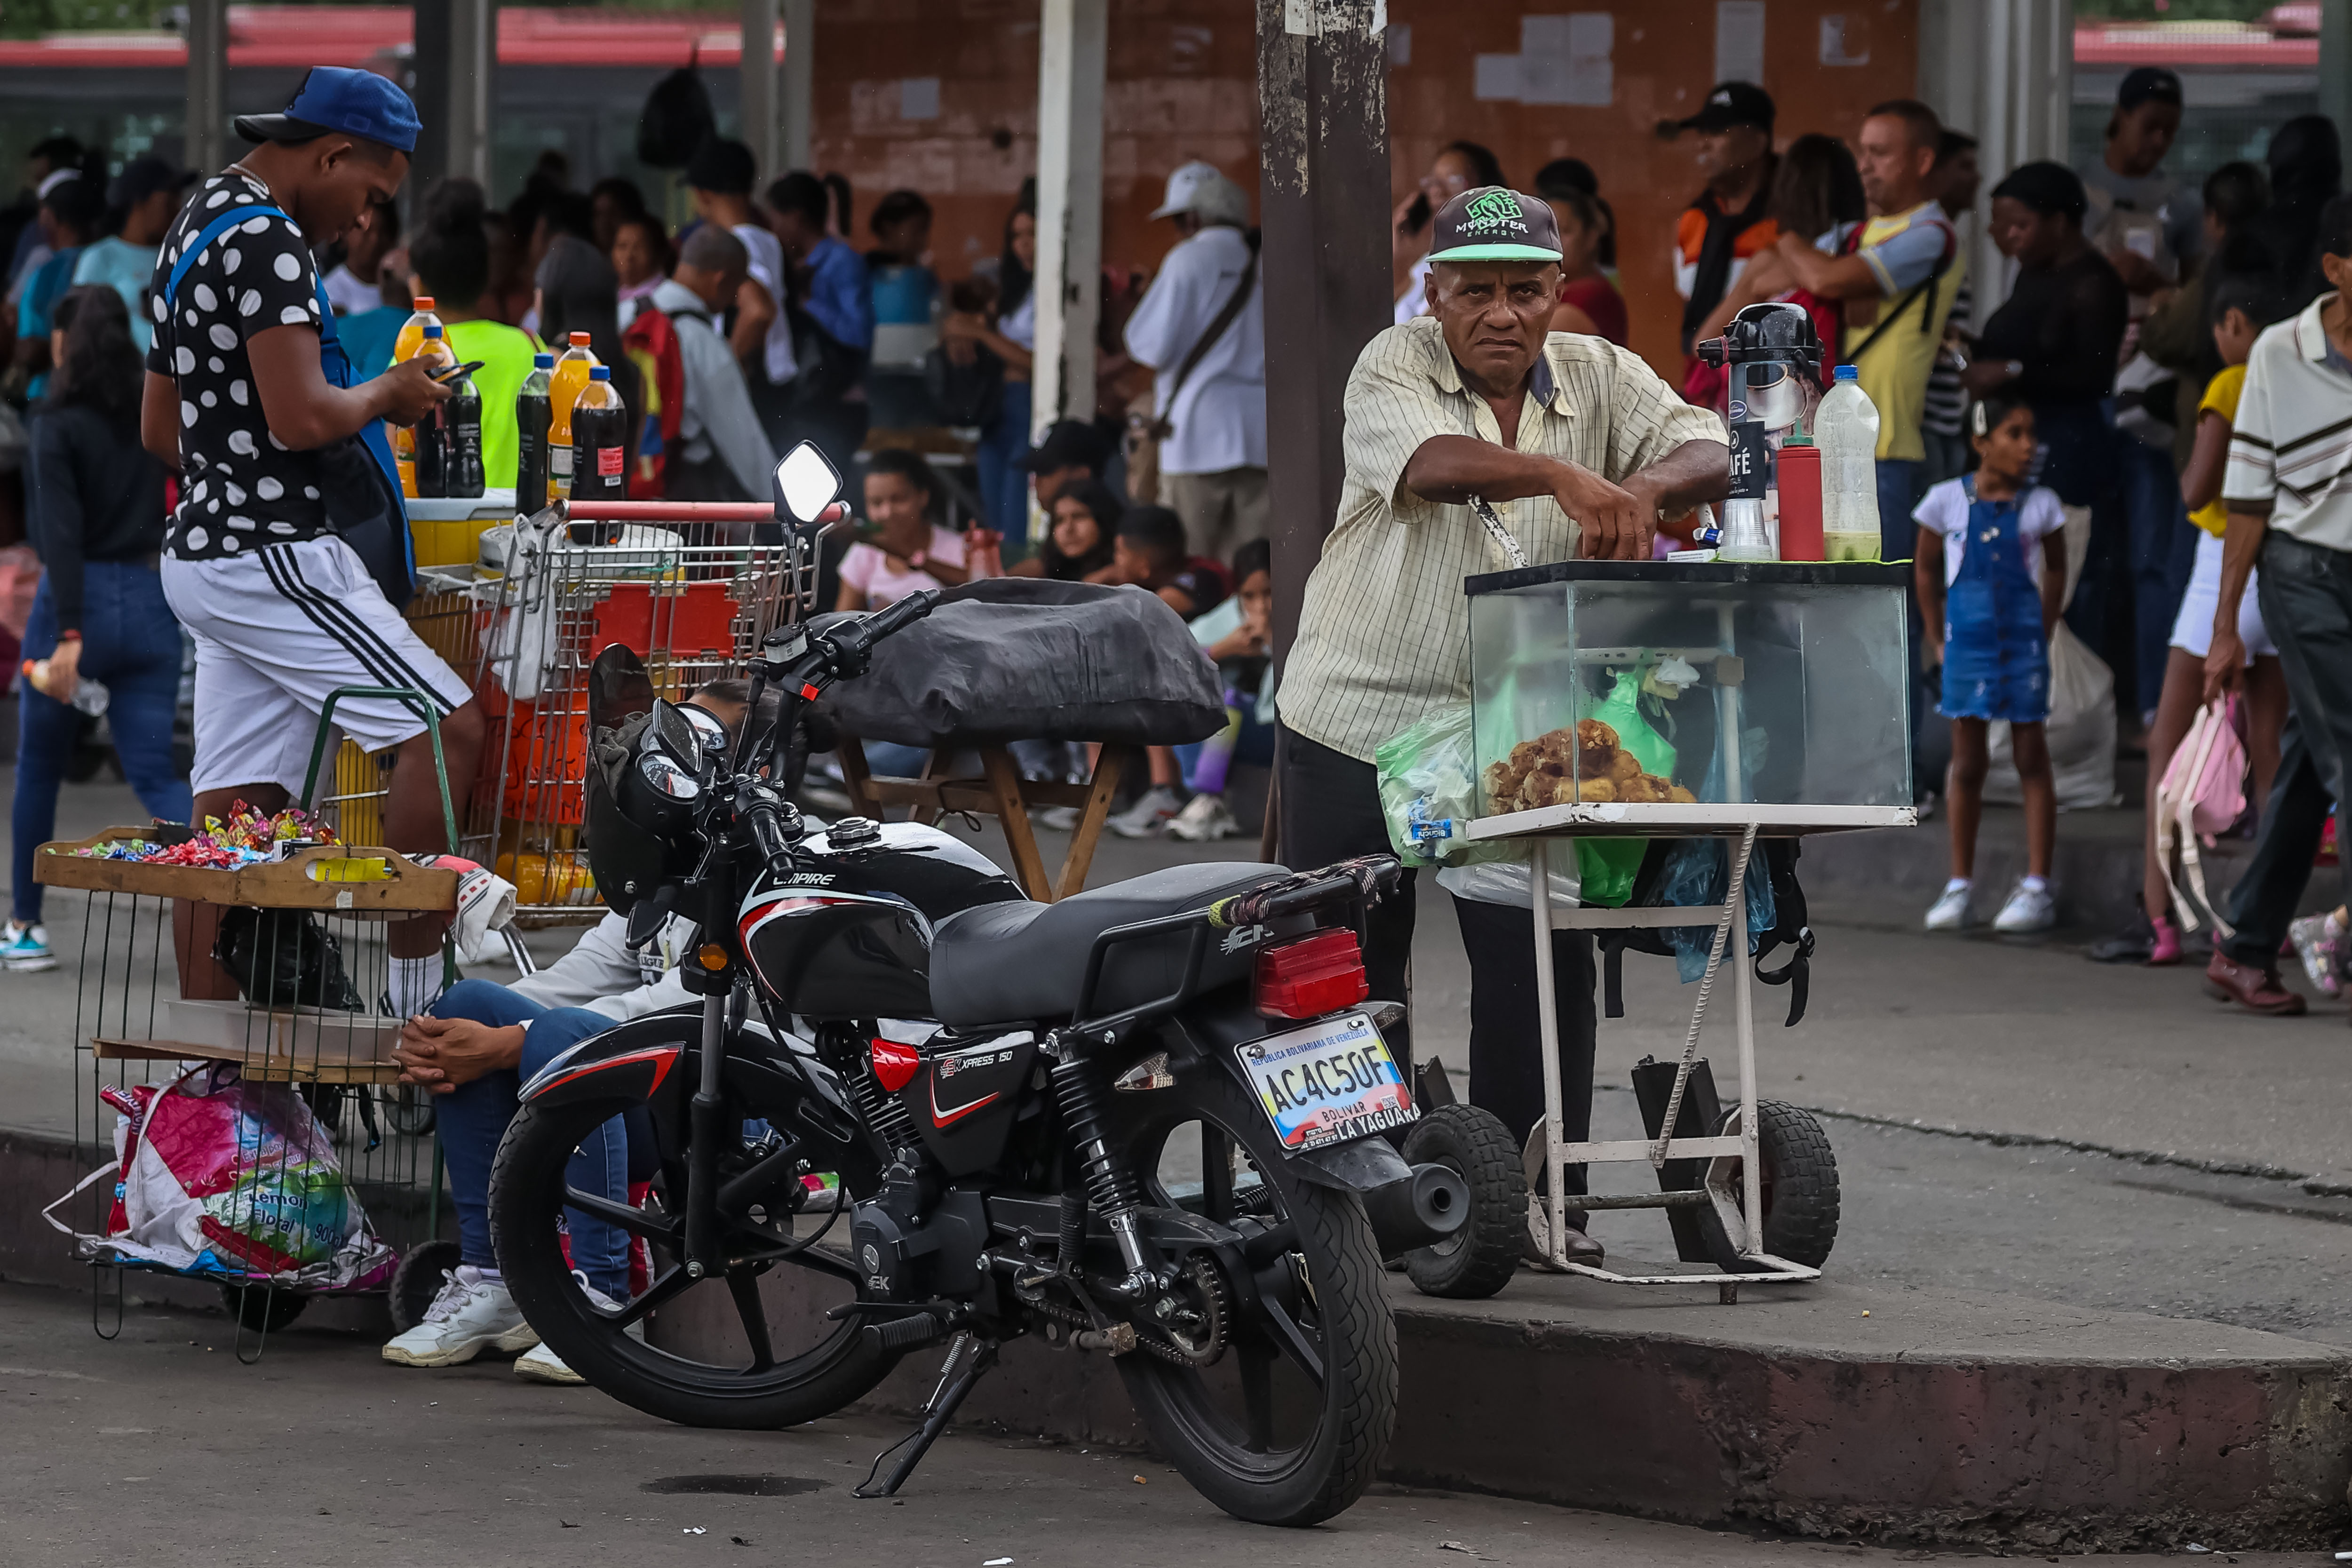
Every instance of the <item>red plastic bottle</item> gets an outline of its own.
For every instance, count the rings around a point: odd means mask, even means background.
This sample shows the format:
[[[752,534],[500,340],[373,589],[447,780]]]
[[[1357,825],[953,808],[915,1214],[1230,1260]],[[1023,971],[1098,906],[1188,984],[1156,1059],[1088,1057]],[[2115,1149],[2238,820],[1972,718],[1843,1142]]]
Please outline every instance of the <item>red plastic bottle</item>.
[[[1825,559],[1823,531],[1822,473],[1820,448],[1802,437],[1793,437],[1780,447],[1777,458],[1780,557],[1784,562],[1818,562]]]

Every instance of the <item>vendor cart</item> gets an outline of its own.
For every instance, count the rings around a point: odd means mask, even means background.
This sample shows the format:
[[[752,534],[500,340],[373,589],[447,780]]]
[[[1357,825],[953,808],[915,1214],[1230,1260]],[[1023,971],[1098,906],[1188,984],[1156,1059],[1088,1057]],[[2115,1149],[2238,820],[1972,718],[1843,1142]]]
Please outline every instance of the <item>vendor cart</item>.
[[[1470,846],[1523,845],[1529,865],[1546,1105],[1537,1235],[1556,1268],[1619,1284],[1717,1285],[1730,1301],[1740,1283],[1814,1279],[1821,1268],[1769,1251],[1768,1154],[1759,1136],[1751,978],[1745,940],[1760,879],[1759,839],[1913,824],[1905,638],[1907,564],[1566,562],[1469,578],[1475,724],[1483,815],[1465,830]],[[1710,931],[1689,1029],[1657,1135],[1643,1140],[1566,1142],[1563,1131],[1552,933],[1622,931]],[[1686,1272],[1630,1274],[1570,1262],[1562,1245],[1570,1209],[1699,1209],[1727,1244],[1716,1268]],[[1609,908],[1559,899],[1552,879],[1575,861],[1588,889],[1610,885],[1628,839],[1721,839],[1730,850],[1720,901]],[[1738,1096],[1717,1127],[1692,1136],[1683,1110],[1710,999],[1728,963]],[[1571,1195],[1564,1188],[1569,1164],[1645,1162],[1661,1173],[1660,1192]],[[1676,1187],[1662,1178],[1674,1162],[1704,1174],[1698,1185]]]

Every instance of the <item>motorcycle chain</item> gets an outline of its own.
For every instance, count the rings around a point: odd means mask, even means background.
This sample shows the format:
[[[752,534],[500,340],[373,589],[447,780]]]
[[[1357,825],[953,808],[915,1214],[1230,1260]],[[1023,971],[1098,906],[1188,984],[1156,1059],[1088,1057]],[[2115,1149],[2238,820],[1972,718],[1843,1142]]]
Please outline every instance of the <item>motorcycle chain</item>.
[[[1168,1330],[1151,1322],[1130,1322],[1138,1331],[1136,1347],[1174,1365],[1194,1368],[1213,1364],[1230,1339],[1230,1295],[1213,1264],[1200,1258],[1187,1268],[1208,1302],[1214,1329],[1210,1351],[1198,1353],[1188,1352],[1167,1341]],[[1041,1289],[1033,1294],[1017,1289],[1015,1294],[1027,1307],[1076,1331],[1092,1331],[1096,1326],[1090,1317],[1076,1308],[1050,1299]]]

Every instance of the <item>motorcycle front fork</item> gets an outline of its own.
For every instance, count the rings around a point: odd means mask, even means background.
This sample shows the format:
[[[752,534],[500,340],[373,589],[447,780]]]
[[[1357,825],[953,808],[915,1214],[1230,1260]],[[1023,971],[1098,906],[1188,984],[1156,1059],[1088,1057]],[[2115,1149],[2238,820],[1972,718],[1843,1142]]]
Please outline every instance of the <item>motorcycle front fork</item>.
[[[723,1055],[729,995],[723,991],[714,991],[704,997],[699,1081],[689,1105],[689,1136],[685,1246],[687,1276],[698,1279],[724,1270],[725,1259],[720,1254],[717,1209],[719,1157],[724,1120]]]

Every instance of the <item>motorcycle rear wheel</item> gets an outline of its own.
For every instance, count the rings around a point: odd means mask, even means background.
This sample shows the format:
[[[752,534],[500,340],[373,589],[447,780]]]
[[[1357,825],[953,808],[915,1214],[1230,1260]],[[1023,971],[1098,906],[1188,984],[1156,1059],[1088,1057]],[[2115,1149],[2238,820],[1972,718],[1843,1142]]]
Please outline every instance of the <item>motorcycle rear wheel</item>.
[[[1126,1152],[1151,1203],[1189,1209],[1222,1224],[1253,1212],[1294,1227],[1291,1247],[1255,1271],[1260,1292],[1283,1306],[1287,1324],[1235,1311],[1232,1339],[1218,1364],[1178,1365],[1140,1350],[1117,1360],[1129,1395],[1157,1447],[1202,1495],[1236,1519],[1294,1528],[1318,1523],[1351,1507],[1368,1485],[1394,1427],[1398,1374],[1396,1330],[1384,1295],[1378,1247],[1359,1197],[1300,1180],[1257,1104],[1215,1067],[1195,1069],[1174,1089],[1119,1097]]]
[[[607,1312],[590,1300],[565,1259],[559,1224],[564,1206],[583,1195],[567,1190],[566,1171],[574,1149],[594,1128],[625,1109],[618,1103],[524,1106],[509,1126],[494,1163],[491,1202],[494,1243],[505,1279],[527,1321],[569,1366],[603,1392],[649,1415],[685,1426],[772,1430],[827,1416],[867,1393],[889,1372],[898,1357],[877,1349],[856,1316],[835,1324],[822,1317],[825,1308],[866,1298],[858,1269],[823,1242],[771,1267],[809,1276],[786,1304],[764,1300],[751,1268],[690,1280],[676,1250],[681,1222],[653,1209],[607,1216],[654,1247],[654,1278],[650,1289],[623,1313]],[[697,1322],[709,1338],[731,1322],[745,1361],[726,1363],[694,1360],[635,1340],[625,1330],[652,1309]],[[770,1233],[740,1228],[729,1234],[729,1254],[773,1246]],[[790,1353],[775,1341],[779,1315],[799,1329],[802,1342]],[[847,1247],[846,1215],[824,1239]],[[824,1216],[813,1215],[797,1227],[805,1236]]]

